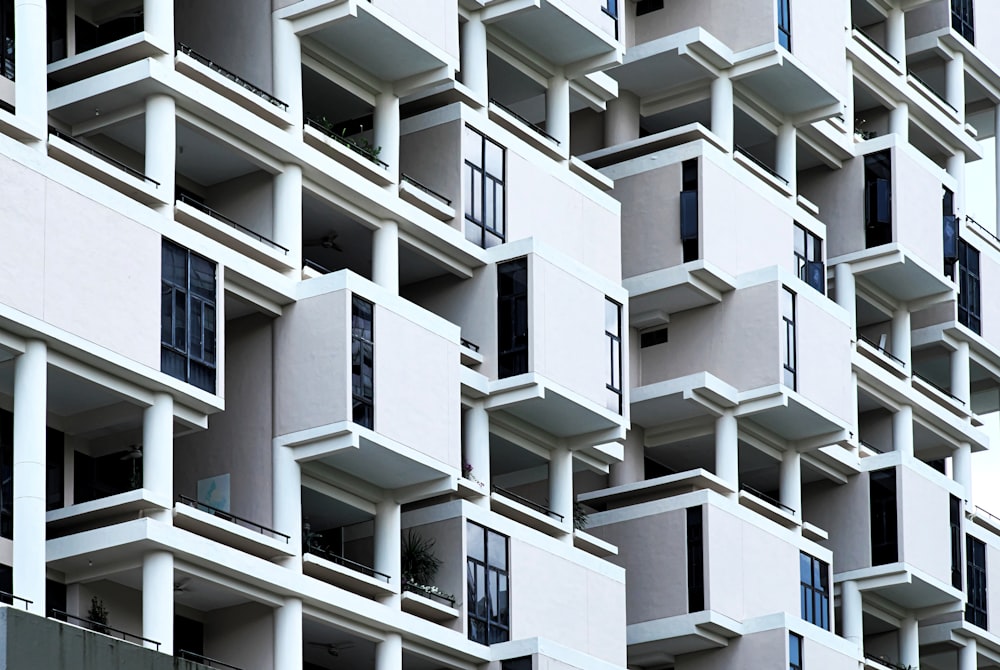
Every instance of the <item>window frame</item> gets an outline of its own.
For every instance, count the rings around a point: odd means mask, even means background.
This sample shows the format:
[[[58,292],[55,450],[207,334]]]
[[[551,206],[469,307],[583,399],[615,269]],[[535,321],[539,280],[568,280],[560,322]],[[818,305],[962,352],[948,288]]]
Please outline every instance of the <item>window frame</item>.
[[[803,670],[804,666],[803,637],[796,633],[789,631],[789,670]],[[793,654],[793,647],[797,653]]]
[[[504,243],[506,238],[506,148],[492,140],[483,133],[465,124],[463,138],[463,186],[465,234],[467,239],[483,248],[489,248]],[[487,157],[490,146],[500,151],[502,173],[498,176],[487,170]],[[493,190],[492,204],[492,216],[487,216],[486,209],[488,186]],[[479,143],[477,149],[467,145],[473,140]]]
[[[685,533],[687,585],[687,601],[689,613],[704,611],[706,607],[705,597],[704,522],[704,515],[703,506],[687,507]]]
[[[781,321],[784,331],[781,341],[782,373],[782,383],[797,392],[797,363],[796,304],[797,294],[786,286],[782,286],[782,298],[780,302]],[[790,315],[785,308],[786,303],[784,296],[790,296]]]
[[[623,413],[623,345],[622,328],[623,308],[621,304],[609,297],[605,297],[605,335],[609,344],[608,372],[605,387],[615,398],[609,395],[605,406],[619,414]],[[613,333],[607,329],[610,315],[609,310],[614,310],[614,316],[616,329]],[[608,403],[615,402],[614,408]]]
[[[778,43],[788,51],[791,52],[791,27],[790,8],[791,0],[777,0],[776,15],[777,21]]]
[[[467,552],[466,560],[467,574],[467,634],[470,641],[488,645],[509,641],[510,637],[511,590],[510,567],[510,538],[487,527],[470,520],[466,520],[467,541],[472,532],[482,532],[483,560],[478,559]],[[487,583],[483,590],[485,601],[485,615],[479,613],[475,576],[479,572],[475,569],[481,567]],[[499,567],[497,561],[491,560],[490,545],[491,535],[502,539],[504,550],[503,567]],[[492,601],[490,587],[493,582],[493,575],[497,576],[497,604]],[[485,640],[476,639],[476,624],[482,624],[485,628]],[[504,579],[506,590],[500,588],[500,577]],[[505,593],[506,601],[500,598],[500,593]],[[500,634],[493,638],[494,631]],[[506,611],[499,611],[505,605]],[[493,614],[495,607],[497,612]]]
[[[966,555],[967,577],[966,600],[965,620],[983,629],[987,629],[988,623],[988,592],[986,544],[977,538],[966,534]]]
[[[375,309],[374,303],[356,294],[352,294],[351,317],[352,418],[353,422],[366,428],[374,430],[375,420],[374,401]],[[361,307],[367,308],[369,316],[366,326],[360,311]],[[364,381],[366,371],[370,380],[370,393],[365,387]],[[366,330],[369,337],[364,337]]]
[[[897,473],[896,468],[892,467],[869,472],[869,504],[871,543],[871,562],[873,566],[895,563],[899,560],[899,534]]]
[[[951,27],[971,44],[975,46],[975,23],[974,0],[951,0],[950,4],[951,14]]]
[[[161,246],[161,348],[161,371],[212,394],[216,393],[218,369],[218,289],[218,264],[164,237]],[[168,253],[184,255],[183,280],[167,274],[174,269],[167,266]],[[206,277],[211,274],[211,290],[197,290],[197,276]],[[169,341],[164,338],[166,321],[169,317]],[[178,336],[178,327],[184,328]],[[169,295],[169,302],[163,299]],[[183,367],[183,371],[174,368]]]
[[[793,250],[795,258],[797,277],[825,296],[826,281],[825,266],[823,259],[823,239],[800,224],[794,222],[793,243]],[[814,283],[813,279],[814,273],[818,270],[819,279]]]
[[[959,242],[958,263],[959,267],[957,313],[959,323],[978,334],[982,334],[982,303],[981,280],[981,255],[978,249],[968,244],[965,240],[960,238]]]
[[[502,379],[526,373],[530,368],[530,293],[529,282],[530,270],[527,257],[521,257],[497,263],[497,348],[498,378]],[[508,294],[503,292],[504,286],[508,281],[516,288],[523,287],[523,290],[514,290]],[[518,273],[523,273],[523,281],[519,282]],[[505,280],[505,273],[510,270],[510,277]]]
[[[801,616],[804,621],[814,624],[825,630],[830,630],[830,569],[829,564],[805,552],[800,552],[800,602]]]

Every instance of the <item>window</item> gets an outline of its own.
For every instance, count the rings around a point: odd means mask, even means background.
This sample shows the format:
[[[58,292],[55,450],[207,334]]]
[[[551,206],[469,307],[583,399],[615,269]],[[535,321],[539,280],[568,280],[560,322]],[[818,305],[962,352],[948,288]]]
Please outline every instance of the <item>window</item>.
[[[952,26],[954,30],[960,34],[973,45],[975,43],[974,24],[974,0],[951,0],[952,18]]]
[[[950,496],[951,563],[952,582],[953,588],[962,589],[962,555],[961,550],[962,530],[961,526],[962,520],[962,501],[955,496]]]
[[[891,154],[887,150],[865,156],[865,222],[866,248],[871,248],[892,242]]]
[[[783,287],[780,298],[781,302],[781,316],[784,333],[781,339],[781,353],[783,365],[783,384],[796,391],[796,361],[797,355],[795,325],[795,293],[788,289]]]
[[[618,12],[618,0],[603,0],[602,10],[614,20],[615,24],[615,39],[619,39]]]
[[[954,213],[954,193],[949,189],[944,187],[944,194],[942,200],[943,230],[943,250],[945,275],[954,279],[954,266],[958,259],[959,233],[959,222]]]
[[[779,44],[787,50],[791,52],[791,41],[790,4],[791,0],[777,0],[778,36]]]
[[[608,342],[609,349],[608,356],[608,367],[606,387],[607,391],[606,408],[621,414],[623,406],[622,377],[622,305],[606,297],[605,306],[605,332]]]
[[[703,520],[702,506],[687,508],[686,514],[687,584],[689,612],[698,612],[705,609]]]
[[[682,190],[680,194],[680,232],[683,254],[683,263],[699,259],[698,164],[696,158],[682,162]]]
[[[802,670],[803,666],[803,641],[801,636],[795,633],[789,632],[789,670]]]
[[[642,332],[640,335],[640,348],[646,348],[656,346],[662,344],[667,343],[669,338],[669,329],[666,327],[665,327],[654,330]]]
[[[463,140],[464,160],[464,178],[466,238],[484,248],[496,246],[505,241],[505,197],[504,193],[505,149],[471,128],[466,127]]]
[[[979,251],[960,239],[958,245],[959,280],[958,315],[959,322],[977,334],[981,334],[981,295],[980,272],[980,256]]]
[[[872,559],[872,565],[882,565],[896,562],[898,558],[898,530],[896,502],[896,473],[894,468],[870,472],[870,512]]]
[[[821,293],[825,295],[826,281],[825,267],[822,261],[822,239],[798,224],[794,225],[794,251],[796,262],[796,271],[799,278]]]
[[[528,272],[527,257],[498,264],[498,377],[504,378],[528,372]]]
[[[804,620],[814,624],[826,630],[830,630],[829,605],[830,592],[829,585],[829,566],[824,562],[805,553],[800,553],[800,587],[801,615]]]
[[[638,0],[636,3],[636,16],[641,16],[664,8],[664,0]]]
[[[216,386],[216,264],[176,244],[164,239],[162,244],[161,295],[161,370],[167,374],[214,394]]]
[[[532,657],[530,656],[525,656],[512,659],[501,660],[501,670],[533,670]]]
[[[374,379],[373,368],[374,348],[373,317],[374,307],[372,303],[355,295],[352,300],[352,382],[353,422],[370,429],[374,429]]]
[[[508,550],[508,538],[473,522],[467,522],[467,543],[468,549],[467,568],[468,635],[470,640],[484,645],[508,641],[510,625]]]
[[[987,594],[986,545],[981,541],[971,536],[966,536],[967,566],[967,602],[965,616],[965,620],[984,629],[987,629],[987,609],[988,605]]]
[[[0,1],[0,75],[10,80],[15,80],[15,36],[14,3],[9,0]]]

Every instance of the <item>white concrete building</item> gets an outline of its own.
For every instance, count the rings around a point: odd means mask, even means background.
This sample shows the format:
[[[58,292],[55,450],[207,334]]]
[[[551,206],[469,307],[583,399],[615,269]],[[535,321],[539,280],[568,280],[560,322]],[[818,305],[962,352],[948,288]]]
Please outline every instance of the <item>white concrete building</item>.
[[[1000,125],[1000,5],[972,0],[0,0],[0,337],[0,601],[0,619],[22,626],[12,607],[55,620],[37,627],[96,647],[116,636],[121,655],[148,646],[147,662],[257,670],[582,670],[756,668],[972,670],[999,666],[1000,521],[970,504],[972,453],[988,448],[980,417],[1000,408],[1000,301],[987,299],[1000,279],[1000,240],[965,215],[965,169]],[[87,658],[44,661],[55,668],[108,667]]]

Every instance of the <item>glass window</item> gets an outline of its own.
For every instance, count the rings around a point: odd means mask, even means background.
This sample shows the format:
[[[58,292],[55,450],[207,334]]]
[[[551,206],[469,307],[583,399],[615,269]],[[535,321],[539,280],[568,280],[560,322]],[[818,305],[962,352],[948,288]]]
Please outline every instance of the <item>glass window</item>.
[[[161,371],[214,394],[216,386],[216,264],[167,240],[163,240],[161,258]]]
[[[952,26],[954,30],[960,34],[973,45],[975,43],[974,18],[974,0],[951,0],[952,20]]]
[[[623,409],[622,374],[622,306],[609,298],[605,300],[605,326],[608,345],[608,370],[606,376],[606,388],[607,392],[606,407],[611,410],[621,414]]]
[[[829,585],[829,566],[824,562],[805,553],[800,553],[800,585],[801,617],[806,621],[814,624],[826,630],[830,630],[829,605],[830,592]]]
[[[508,641],[510,625],[508,552],[508,538],[473,522],[467,522],[467,545],[469,549],[467,559],[468,636],[470,640],[483,644],[490,644]]]
[[[9,1],[0,3],[0,75],[12,81],[15,77],[15,36],[14,3]]]
[[[960,323],[976,333],[981,334],[981,294],[980,271],[980,252],[960,238],[958,247],[959,279],[958,317]]]
[[[495,246],[505,242],[505,149],[480,133],[466,126],[464,131],[463,142],[464,165],[463,180],[465,226],[466,238],[484,248]]]
[[[702,507],[687,508],[686,515],[686,533],[688,612],[697,612],[705,609],[704,558],[703,527],[703,516]]]
[[[528,312],[528,269],[527,258],[521,258],[498,264],[498,377],[504,378],[528,372],[528,339],[529,335]]]
[[[796,355],[795,312],[795,293],[784,287],[781,294],[781,313],[783,330],[781,340],[781,352],[783,364],[783,384],[796,391],[796,372],[797,368]]]
[[[893,242],[892,224],[891,154],[886,150],[865,156],[864,172],[865,184],[865,219],[866,249]]]
[[[825,294],[826,282],[825,266],[822,257],[822,239],[800,225],[796,223],[794,227],[794,251],[796,266],[796,271],[799,278],[821,293]]]
[[[778,36],[779,44],[787,50],[791,50],[790,0],[777,0]]]
[[[951,558],[952,584],[955,589],[962,589],[962,555],[961,550],[962,528],[962,511],[963,505],[961,500],[955,496],[950,496],[950,519],[951,541]]]
[[[967,600],[965,620],[984,629],[987,629],[987,610],[988,606],[986,552],[986,546],[982,541],[967,535]]]
[[[803,663],[803,641],[801,636],[795,633],[789,632],[789,670],[802,670],[804,666]]]
[[[698,162],[695,158],[682,162],[682,189],[680,195],[680,233],[682,245],[683,263],[699,259],[699,223],[698,202],[699,198],[698,183]]]
[[[872,565],[882,565],[896,562],[898,558],[898,517],[896,505],[896,473],[894,467],[870,473],[870,510]]]
[[[374,349],[373,321],[374,315],[374,307],[372,303],[355,295],[352,300],[352,382],[353,422],[370,429],[374,429],[374,371],[373,367]]]

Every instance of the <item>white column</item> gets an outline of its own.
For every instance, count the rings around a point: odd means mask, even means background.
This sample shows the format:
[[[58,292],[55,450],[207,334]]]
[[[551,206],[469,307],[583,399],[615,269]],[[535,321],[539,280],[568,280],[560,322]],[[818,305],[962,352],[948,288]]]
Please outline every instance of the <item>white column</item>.
[[[841,617],[843,637],[856,645],[859,651],[863,651],[863,622],[862,597],[856,581],[846,581],[841,584]]]
[[[638,139],[640,135],[640,99],[633,92],[621,89],[617,98],[608,101],[604,120],[605,146],[611,147]]]
[[[645,478],[644,429],[637,424],[633,424],[631,429],[627,432],[623,447],[623,462],[611,464],[610,469],[609,484],[613,487],[643,481]]]
[[[153,404],[145,409],[143,415],[143,488],[149,491],[154,501],[172,509],[174,495],[173,482],[173,397],[165,393],[155,393],[153,399]],[[154,513],[154,518],[169,524],[173,518],[168,508]]]
[[[905,102],[897,102],[894,107],[890,110],[889,117],[889,133],[898,134],[903,141],[908,141],[908,104]]]
[[[849,321],[853,337],[854,333],[856,316],[856,285],[855,278],[852,267],[847,263],[839,263],[834,268],[834,286],[836,302],[847,311],[849,317]]]
[[[396,633],[387,633],[384,639],[375,646],[375,670],[399,670],[403,668],[402,645],[402,639],[400,634]],[[291,667],[283,665],[282,667]]]
[[[282,606],[275,608],[273,618],[274,642],[273,649],[274,657],[273,668],[301,668],[303,664],[303,609],[301,600],[293,597],[286,597]]]
[[[272,445],[273,489],[272,512],[274,528],[290,536],[289,547],[295,555],[291,558],[275,560],[280,564],[296,570],[301,570],[301,562],[298,558],[302,551],[302,527],[303,523],[301,501],[301,471],[292,449],[286,446]]]
[[[909,369],[911,358],[911,337],[910,314],[908,306],[904,304],[893,313],[892,321],[891,344],[891,353],[897,358],[904,362],[905,366]]]
[[[952,464],[953,480],[962,486],[964,490],[963,495],[963,499],[969,502],[972,498],[971,451],[971,445],[966,442],[960,442],[957,446],[952,455]]]
[[[733,86],[728,74],[722,74],[711,82],[710,94],[711,98],[711,131],[720,138],[724,147],[731,152],[734,142],[734,119],[733,96]]]
[[[945,62],[945,84],[946,90],[945,99],[957,111],[960,122],[965,123],[965,89],[964,66],[964,54],[959,50],[955,50],[952,59]]]
[[[485,507],[489,508],[490,473],[489,416],[482,404],[477,404],[468,408],[463,415],[463,472],[471,481],[480,483],[485,496],[476,499],[477,503]]]
[[[399,252],[398,225],[395,221],[383,220],[379,228],[374,229],[372,237],[372,278],[375,283],[394,293],[398,293],[399,287]]]
[[[389,576],[389,583],[396,588],[397,593],[381,598],[381,602],[392,605],[398,604],[400,596],[398,594],[401,582],[401,506],[395,499],[385,498],[376,505],[376,516],[374,522],[374,569]]]
[[[978,666],[978,644],[976,639],[972,638],[967,638],[965,646],[959,648],[959,655],[958,670],[977,670]]]
[[[483,104],[487,103],[489,96],[488,88],[487,43],[486,27],[478,12],[473,12],[461,27],[460,40],[460,55],[461,81]]]
[[[290,21],[273,17],[272,26],[273,72],[282,74],[272,77],[274,96],[288,105],[288,113],[295,122],[288,130],[292,135],[301,136],[302,130],[302,81],[301,70],[302,64],[300,40]]]
[[[796,141],[797,135],[795,126],[791,123],[787,122],[779,126],[776,138],[776,172],[787,181],[794,195],[796,191]]]
[[[954,196],[954,207],[957,216],[963,217],[966,213],[966,203],[965,192],[966,188],[965,179],[965,168],[966,164],[964,151],[959,150],[952,155],[948,157],[946,166],[948,174],[954,178],[957,182],[957,187]]]
[[[158,60],[172,68],[175,43],[174,30],[174,3],[161,0],[143,0],[143,30],[153,36],[153,42],[168,49],[168,53],[156,58]]]
[[[388,165],[388,171],[394,182],[398,180],[399,171],[400,143],[400,101],[393,91],[379,93],[376,97],[374,113],[373,144],[378,151],[378,159]]]
[[[851,414],[853,429],[853,436],[860,439],[859,420],[858,410],[859,408],[859,400],[858,377],[857,372],[852,371],[851,376],[850,399]],[[851,447],[852,452],[857,453],[859,447],[853,444]]]
[[[173,628],[174,606],[174,558],[170,552],[161,550],[147,552],[143,557],[142,572],[142,637],[161,643],[158,651],[167,654],[173,654],[174,632]],[[151,643],[144,643],[145,646],[155,648]]]
[[[736,417],[730,409],[716,419],[715,430],[715,475],[732,487],[734,491],[738,492],[739,488],[738,435],[738,425]]]
[[[47,349],[45,343],[38,341],[27,341],[24,353],[15,358],[14,381],[13,471],[13,593],[34,602],[28,607],[31,612],[44,616],[46,611],[45,595],[46,591],[46,520],[46,418],[47,396]]]
[[[853,75],[853,62],[849,58],[845,60],[845,78],[846,84],[845,89],[847,93],[844,100],[844,115],[845,127],[848,134],[848,138],[852,138],[855,127],[855,111],[853,91],[854,78]]]
[[[564,447],[556,447],[550,451],[549,472],[549,503],[553,512],[562,516],[564,525],[572,530],[574,501],[573,484],[573,456],[572,451]],[[571,534],[562,538],[568,542],[572,542]]]
[[[568,155],[568,148],[570,140],[570,89],[569,80],[561,74],[557,74],[549,79],[546,97],[546,119],[545,124],[546,132],[559,142],[564,155]]]
[[[902,405],[892,416],[893,444],[893,450],[901,452],[905,455],[909,456],[913,456],[913,430],[912,407],[908,405]]]
[[[919,630],[917,618],[911,616],[903,618],[900,623],[899,642],[900,665],[905,667],[918,668],[920,664],[919,635]]]
[[[964,341],[960,341],[950,356],[950,371],[951,393],[964,402],[966,407],[969,408],[971,394],[969,344]]]
[[[47,48],[46,37],[47,33],[46,6],[45,0],[14,0],[15,42],[15,115],[30,131],[37,139],[45,139],[47,135],[48,119],[47,96]]]
[[[301,166],[286,163],[281,171],[274,176],[273,221],[273,233],[274,241],[288,249],[287,259],[297,270],[302,268],[302,205],[303,191]]]
[[[801,518],[802,514],[801,481],[801,456],[799,452],[793,449],[788,449],[782,456],[779,475],[780,499],[781,503],[792,509],[794,516]]]
[[[994,141],[996,145],[994,149],[1000,149],[1000,106],[995,107],[994,128]],[[1000,194],[1000,154],[1000,150],[996,150],[994,162],[995,174],[995,193]],[[996,206],[995,215],[996,221],[995,228],[995,232],[1000,238],[1000,195],[996,197]]]
[[[900,62],[900,66],[905,73],[906,68],[905,61],[906,57],[904,13],[902,9],[897,6],[892,6],[888,11],[886,21],[886,31],[887,51]]]
[[[176,132],[175,100],[167,94],[155,94],[148,97],[145,102],[145,162],[144,171],[147,176],[158,182],[157,192],[169,206],[165,209],[171,213],[175,197],[175,178],[177,149]]]

